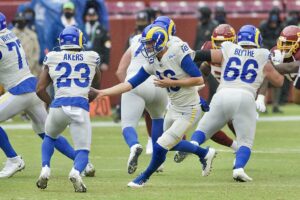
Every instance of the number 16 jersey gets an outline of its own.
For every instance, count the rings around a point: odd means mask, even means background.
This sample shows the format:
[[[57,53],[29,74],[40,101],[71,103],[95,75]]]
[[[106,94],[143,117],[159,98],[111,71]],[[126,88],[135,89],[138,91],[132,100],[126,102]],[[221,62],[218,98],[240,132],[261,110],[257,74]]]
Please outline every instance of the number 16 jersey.
[[[242,89],[246,90],[250,92],[256,97],[256,93],[262,83],[265,76],[263,72],[265,65],[269,60],[270,53],[269,50],[262,48],[257,48],[245,49],[238,45],[231,42],[223,42],[221,46],[223,57],[221,77],[220,85],[218,89],[219,90],[223,88],[235,88]]]

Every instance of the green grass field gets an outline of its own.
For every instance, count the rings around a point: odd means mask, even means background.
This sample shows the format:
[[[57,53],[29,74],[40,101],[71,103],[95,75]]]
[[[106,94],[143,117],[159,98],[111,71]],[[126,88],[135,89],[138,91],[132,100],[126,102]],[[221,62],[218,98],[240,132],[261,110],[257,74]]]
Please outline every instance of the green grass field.
[[[151,156],[143,154],[140,158],[139,167],[134,175],[128,175],[126,167],[129,150],[122,137],[120,127],[93,128],[93,141],[90,159],[96,168],[96,178],[83,178],[88,189],[87,193],[81,194],[75,193],[72,185],[67,178],[73,162],[56,152],[51,164],[52,174],[47,190],[40,190],[34,186],[41,170],[41,140],[30,130],[7,130],[12,143],[19,154],[23,156],[26,163],[25,170],[8,179],[0,180],[0,200],[46,200],[50,199],[64,200],[68,199],[73,200],[79,199],[83,200],[102,199],[120,199],[124,200],[135,199],[149,200],[158,199],[187,200],[191,199],[242,200],[260,200],[264,199],[277,200],[287,200],[300,199],[300,142],[299,121],[287,121],[281,122],[276,121],[272,122],[258,122],[254,151],[245,171],[255,180],[250,183],[237,183],[232,180],[232,166],[234,155],[229,149],[210,142],[206,144],[215,147],[219,152],[213,166],[213,171],[209,177],[201,177],[201,165],[195,156],[190,156],[182,163],[178,164],[173,162],[174,151],[169,153],[163,173],[154,174],[144,188],[140,189],[127,188],[127,183],[137,176],[148,164]],[[279,116],[300,115],[300,106],[286,106],[284,115],[275,115]],[[147,137],[145,127],[141,125],[138,129],[141,144],[145,146]],[[5,161],[5,158],[1,152],[0,161]],[[64,135],[69,136],[66,130]],[[273,116],[269,114],[263,117]]]

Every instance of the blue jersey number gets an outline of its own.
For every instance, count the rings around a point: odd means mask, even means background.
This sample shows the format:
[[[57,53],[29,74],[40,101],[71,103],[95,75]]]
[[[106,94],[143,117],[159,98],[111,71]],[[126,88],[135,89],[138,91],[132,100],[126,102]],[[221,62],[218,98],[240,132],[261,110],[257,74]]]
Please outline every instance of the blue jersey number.
[[[224,73],[224,80],[229,81],[233,81],[240,77],[240,79],[244,82],[249,83],[253,83],[255,80],[257,76],[257,73],[255,69],[258,69],[258,64],[256,60],[252,59],[248,59],[244,64],[242,68],[242,72],[240,74],[240,70],[234,66],[241,66],[241,60],[237,57],[232,57],[228,60]],[[250,70],[249,67],[252,67]],[[230,72],[230,76],[229,74]]]
[[[176,78],[172,76],[175,76],[175,72],[171,70],[167,70],[162,73],[159,72],[157,70],[156,73],[160,80],[161,78],[161,80],[164,78],[160,75],[163,74],[164,77],[167,77],[173,80],[179,80]],[[180,90],[180,87],[178,86],[176,87],[171,87],[167,88],[167,91],[170,92],[176,92]]]
[[[69,77],[72,71],[72,68],[70,64],[66,62],[62,62],[58,64],[58,65],[55,69],[55,71],[61,71],[63,68],[65,71],[57,80],[57,86],[58,88],[63,87],[70,87],[71,85],[71,80]],[[87,64],[83,63],[80,63],[75,66],[74,71],[79,72],[83,69],[84,71],[85,72],[81,73],[81,78],[85,80],[82,81],[81,79],[77,78],[74,79],[74,82],[77,86],[82,87],[87,87],[89,84],[90,77],[89,79],[90,71],[90,69]]]
[[[23,67],[22,59],[19,48],[21,47],[21,44],[19,40],[15,40],[17,41],[7,43],[6,45],[7,45],[9,51],[13,51],[14,50],[13,48],[15,47],[17,53],[18,59],[19,70],[20,69],[24,68]]]

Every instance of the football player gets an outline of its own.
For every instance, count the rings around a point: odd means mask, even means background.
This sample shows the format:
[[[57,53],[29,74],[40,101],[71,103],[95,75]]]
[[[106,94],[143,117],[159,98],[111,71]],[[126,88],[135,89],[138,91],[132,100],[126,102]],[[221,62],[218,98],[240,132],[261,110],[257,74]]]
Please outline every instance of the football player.
[[[300,60],[300,28],[297,26],[291,25],[284,28],[281,33],[280,36],[277,41],[277,46],[272,49],[271,52],[273,52],[272,56],[272,60],[274,64],[285,63],[289,63],[298,60]],[[276,69],[281,73],[284,74],[285,72],[285,77],[290,81],[294,81],[294,85],[295,87],[293,91],[294,92],[293,97],[294,95],[294,102],[299,104],[300,101],[299,96],[300,98],[299,89],[299,75],[297,78],[297,73],[290,73],[287,68],[280,68]]]
[[[121,118],[122,130],[124,138],[130,149],[130,153],[127,165],[128,173],[131,174],[136,171],[138,163],[138,158],[143,150],[138,141],[138,136],[136,132],[136,128],[145,108],[150,115],[152,120],[151,137],[154,144],[159,136],[155,133],[162,133],[164,113],[168,102],[168,98],[166,90],[162,88],[156,87],[153,83],[155,76],[151,76],[146,81],[137,87],[130,91],[122,94],[121,99],[121,108],[122,106]],[[131,39],[131,45],[124,54],[121,59],[116,73],[121,82],[127,81],[134,76],[147,61],[141,52],[141,44],[139,40],[141,39],[141,33]]]
[[[147,110],[156,110],[161,112],[160,116],[163,117],[167,103],[167,99],[168,99],[166,91],[153,85],[153,80],[156,76],[150,76],[150,78],[132,91],[122,94],[122,98],[121,102],[122,106],[121,120],[124,138],[130,149],[130,153],[127,165],[129,174],[132,174],[136,170],[138,162],[138,158],[142,150],[142,146],[139,144],[137,134],[135,129],[141,116],[141,114],[146,106]],[[131,43],[131,47],[126,51],[122,57],[116,74],[121,82],[126,81],[138,72],[143,65],[148,62],[141,53],[142,44],[140,43],[141,33],[132,38]],[[155,25],[164,28],[168,32],[169,38],[168,45],[174,42],[182,41],[177,37],[175,36],[176,28],[173,20],[166,16],[160,16],[155,19],[153,23]],[[158,127],[162,127],[163,121],[159,119],[153,119],[153,125],[152,123],[153,128]],[[152,135],[152,144],[154,145],[159,135]],[[156,102],[157,108],[153,108],[152,102]],[[163,170],[162,165],[158,170],[158,172]],[[157,133],[158,132],[154,130],[150,132]],[[135,106],[128,106],[132,104]]]
[[[238,32],[237,44],[230,42],[223,42],[220,50],[198,51],[197,56],[200,60],[209,61],[221,64],[221,78],[219,87],[217,92],[213,97],[210,107],[210,112],[204,114],[198,125],[197,130],[193,133],[193,137],[199,145],[211,137],[216,131],[221,129],[231,119],[236,132],[238,147],[236,154],[236,161],[234,165],[233,174],[234,180],[246,182],[253,180],[244,172],[244,168],[249,160],[254,139],[256,126],[256,110],[255,99],[256,93],[263,81],[265,77],[276,87],[282,86],[284,77],[275,70],[270,60],[270,54],[269,50],[261,48],[262,38],[259,31],[255,26],[249,25],[244,25]]]
[[[7,120],[19,113],[24,111],[31,119],[33,129],[35,133],[43,139],[45,135],[44,131],[45,121],[47,116],[47,112],[42,101],[37,97],[35,92],[37,80],[30,72],[26,59],[24,50],[16,35],[6,28],[6,17],[0,12],[0,84],[4,86],[6,93],[0,97],[0,121],[2,122]],[[25,168],[25,164],[22,158],[16,153],[11,144],[5,131],[0,126],[0,147],[4,152],[7,158],[4,168],[0,172],[0,178],[6,178]],[[64,137],[61,136],[56,139],[55,148],[68,157],[74,160],[75,156],[75,151]]]
[[[73,185],[76,192],[86,192],[86,187],[83,182],[80,173],[84,170],[87,165],[91,142],[91,126],[90,121],[88,95],[92,81],[100,64],[100,57],[95,51],[83,51],[83,46],[84,42],[83,33],[77,28],[73,26],[69,26],[64,29],[59,36],[59,43],[61,51],[53,51],[48,53],[44,60],[44,67],[41,73],[36,92],[40,99],[50,106],[49,113],[46,120],[45,129],[46,134],[42,144],[42,169],[40,175],[36,184],[38,188],[45,189],[50,176],[50,161],[53,154],[54,146],[61,133],[68,126],[70,126],[70,131],[76,152],[73,167],[69,174],[69,178]],[[55,96],[53,102],[46,91],[47,86],[52,82],[55,90]]]
[[[200,109],[198,90],[196,86],[200,86],[204,83],[201,73],[193,61],[194,53],[185,42],[177,42],[167,45],[168,39],[168,34],[165,29],[157,26],[150,25],[145,28],[142,34],[141,42],[143,47],[142,50],[143,55],[147,58],[149,63],[144,65],[137,74],[127,81],[110,88],[102,90],[97,90],[99,97],[116,95],[130,90],[136,87],[147,79],[150,75],[154,75],[158,78],[154,80],[154,84],[167,90],[170,101],[170,105],[164,120],[164,131],[162,135],[153,146],[153,152],[151,161],[147,169],[133,181],[127,184],[128,186],[138,188],[143,187],[145,183],[160,165],[165,161],[168,150],[176,150],[188,152],[198,155],[203,166],[202,176],[209,175],[216,152],[213,148],[204,149],[185,140],[181,140],[184,134],[200,117]]]

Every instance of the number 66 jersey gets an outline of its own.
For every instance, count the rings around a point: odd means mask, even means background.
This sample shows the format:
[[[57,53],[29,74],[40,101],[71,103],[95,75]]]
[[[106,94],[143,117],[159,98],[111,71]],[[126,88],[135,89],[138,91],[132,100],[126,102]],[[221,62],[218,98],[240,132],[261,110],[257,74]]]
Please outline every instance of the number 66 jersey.
[[[88,94],[93,79],[95,75],[95,71],[98,66],[100,62],[100,57],[96,52],[92,51],[71,51],[64,50],[56,52],[54,51],[48,53],[44,60],[43,64],[49,66],[49,74],[53,82],[55,93],[55,98],[50,107],[69,106],[75,106],[83,108],[88,111]]]
[[[221,77],[220,85],[218,89],[219,90],[222,88],[238,88],[246,90],[250,92],[256,97],[256,93],[263,81],[265,74],[264,76],[263,70],[265,65],[269,60],[270,53],[268,49],[260,48],[245,49],[238,45],[231,42],[223,42],[221,46],[223,57]]]

